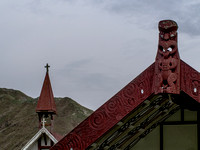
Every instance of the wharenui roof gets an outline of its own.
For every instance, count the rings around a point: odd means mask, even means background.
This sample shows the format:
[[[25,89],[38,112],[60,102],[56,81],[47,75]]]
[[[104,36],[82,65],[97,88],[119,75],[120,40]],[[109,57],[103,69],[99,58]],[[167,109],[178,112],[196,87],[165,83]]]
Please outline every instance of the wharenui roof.
[[[193,110],[200,110],[200,74],[194,69],[180,59],[177,44],[177,31],[178,27],[175,21],[169,20],[164,20],[159,22],[159,40],[158,49],[155,62],[151,65],[122,89],[115,95],[99,108],[85,120],[50,149],[53,150],[86,150],[84,149],[93,150],[99,150],[106,149],[111,150],[118,149],[129,150],[141,139],[149,133],[167,118],[173,114],[182,107]]]
[[[37,112],[47,112],[56,113],[56,107],[55,103],[52,89],[50,80],[48,72],[48,67],[49,67],[47,63],[47,67],[46,65],[47,70],[43,85],[39,99],[37,104],[36,111]]]

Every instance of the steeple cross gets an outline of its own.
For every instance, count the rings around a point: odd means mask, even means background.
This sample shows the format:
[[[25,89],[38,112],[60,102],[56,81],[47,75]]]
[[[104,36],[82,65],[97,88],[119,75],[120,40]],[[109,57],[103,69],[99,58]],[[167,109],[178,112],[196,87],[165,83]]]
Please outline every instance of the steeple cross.
[[[45,67],[47,72],[49,71],[49,67],[50,67],[48,64],[48,62]]]
[[[45,123],[46,123],[44,116],[42,120],[41,123],[42,121],[42,126],[45,127]]]

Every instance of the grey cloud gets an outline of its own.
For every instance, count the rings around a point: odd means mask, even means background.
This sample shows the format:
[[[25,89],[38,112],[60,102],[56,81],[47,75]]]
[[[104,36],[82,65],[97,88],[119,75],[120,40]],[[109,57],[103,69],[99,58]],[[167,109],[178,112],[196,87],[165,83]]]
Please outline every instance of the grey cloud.
[[[99,106],[113,95],[109,93],[115,93],[116,91],[120,89],[117,87],[122,87],[121,82],[111,75],[107,74],[101,70],[100,69],[98,73],[96,69],[92,69],[97,67],[93,64],[95,61],[91,59],[82,59],[84,60],[80,60],[74,61],[66,65],[61,69],[56,72],[57,76],[55,78],[56,82],[54,84],[55,87],[59,87],[59,90],[55,90],[55,93],[61,96],[61,95],[66,96],[66,95],[75,99],[80,103],[85,106],[89,107],[96,110],[96,106]],[[62,94],[65,93],[65,95]]]
[[[115,84],[116,80],[108,75],[100,71],[100,72],[95,71],[97,70],[93,70],[94,68],[97,69],[96,68],[93,63],[94,63],[94,60],[90,59],[82,59],[84,60],[73,61],[73,62],[66,65],[65,66],[64,68],[59,71],[62,77],[67,79],[69,81],[74,83],[74,86],[77,86],[75,85],[82,87],[83,89],[86,88],[94,90],[108,89],[111,88],[111,85]]]
[[[81,71],[81,69],[82,69],[89,64],[93,62],[92,61],[91,59],[81,59],[83,60],[79,60],[71,62],[65,65],[64,69],[61,70],[65,72],[68,74],[74,73],[76,71]]]
[[[200,30],[199,26],[200,18],[198,14],[200,13],[200,3],[197,1],[188,1],[184,0],[176,1],[172,0],[164,1],[157,0],[153,1],[147,0],[140,1],[134,0],[112,0],[108,1],[102,0],[100,4],[100,0],[95,4],[97,5],[101,4],[101,7],[106,10],[110,12],[115,13],[119,15],[123,15],[131,20],[135,20],[134,23],[137,23],[144,27],[149,28],[153,28],[156,26],[152,26],[152,21],[155,20],[172,19],[178,22],[178,23],[181,27],[180,31],[186,33],[190,35],[200,35]]]
[[[9,87],[21,90],[31,96],[38,97],[45,73],[44,65],[48,62],[51,66],[50,71],[50,76],[55,96],[68,96],[74,99],[83,105],[95,109],[112,96],[153,62],[156,54],[158,37],[157,24],[160,19],[174,19],[179,24],[179,30],[182,34],[181,38],[181,54],[196,64],[200,63],[197,55],[193,56],[198,52],[199,46],[199,37],[190,35],[199,35],[200,31],[198,25],[200,21],[198,17],[199,5],[196,1],[171,1],[162,1],[111,0],[50,0],[24,0],[14,1],[2,0],[0,3],[1,30],[0,41],[0,51],[2,56],[0,60],[1,78],[0,82],[2,87]],[[195,62],[189,58],[195,58]]]

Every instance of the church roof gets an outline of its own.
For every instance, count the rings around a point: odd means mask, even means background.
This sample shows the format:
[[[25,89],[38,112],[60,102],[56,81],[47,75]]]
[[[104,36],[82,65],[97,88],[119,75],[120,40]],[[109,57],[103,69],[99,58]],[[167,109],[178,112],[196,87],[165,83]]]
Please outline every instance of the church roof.
[[[182,107],[195,110],[200,110],[200,73],[191,67],[179,58],[177,43],[177,33],[176,31],[178,27],[174,21],[170,20],[164,20],[159,23],[159,43],[158,50],[155,62],[146,69],[110,99],[88,117],[55,145],[50,150],[70,150],[71,148],[79,150],[90,149],[92,150],[109,149],[109,150],[118,148],[127,150],[134,146],[138,141],[149,133],[163,121]]]
[[[56,107],[55,103],[52,89],[50,80],[48,72],[48,67],[49,67],[47,64],[47,70],[43,85],[39,99],[37,104],[36,111],[37,112],[49,112],[55,114],[56,114]]]
[[[30,139],[27,143],[22,149],[22,150],[26,150],[27,149],[41,137],[44,132],[54,143],[54,144],[58,142],[59,140],[51,133],[44,127],[43,127],[31,138],[33,139]]]

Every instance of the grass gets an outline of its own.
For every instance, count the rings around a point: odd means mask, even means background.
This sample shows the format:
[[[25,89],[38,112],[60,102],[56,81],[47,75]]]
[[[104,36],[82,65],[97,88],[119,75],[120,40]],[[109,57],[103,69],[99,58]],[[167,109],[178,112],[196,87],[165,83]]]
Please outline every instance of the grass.
[[[37,100],[30,97],[19,91],[11,89],[5,89],[0,88],[0,149],[4,150],[4,149],[8,150],[12,149],[19,150],[37,133],[38,129],[38,117],[35,111]],[[65,97],[66,98],[55,98],[56,105],[57,109],[57,116],[55,116],[55,123],[54,128],[55,132],[60,133],[58,134],[64,135],[71,131],[71,130],[92,113],[92,111],[82,106],[73,100],[69,98]]]

